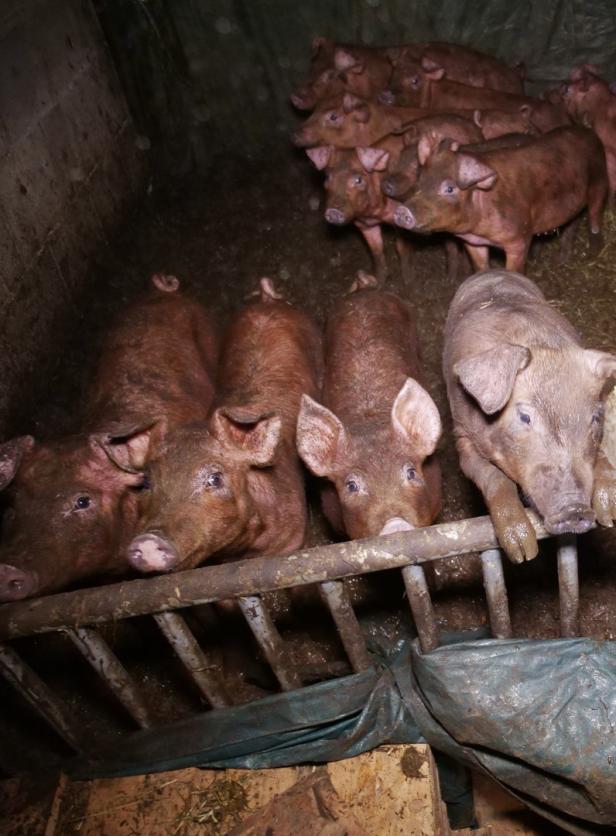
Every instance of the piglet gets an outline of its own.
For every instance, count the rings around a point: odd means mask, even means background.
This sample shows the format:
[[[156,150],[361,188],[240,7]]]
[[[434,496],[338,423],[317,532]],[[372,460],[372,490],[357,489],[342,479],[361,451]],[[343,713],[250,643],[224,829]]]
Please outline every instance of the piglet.
[[[297,424],[297,444],[300,455],[310,470],[331,482],[323,491],[324,512],[335,529],[357,539],[430,525],[439,512],[441,504],[440,473],[437,463],[432,457],[441,433],[441,423],[437,407],[422,384],[417,338],[413,313],[409,305],[396,296],[378,289],[375,278],[360,276],[360,280],[336,306],[328,319],[325,344],[326,363],[322,405],[309,394],[304,393]]]
[[[234,317],[224,336],[215,405],[210,418],[170,429],[158,423],[134,466],[146,468],[150,485],[140,530],[127,549],[129,562],[141,572],[165,572],[193,568],[207,559],[291,553],[303,543],[307,516],[302,469],[295,447],[295,428],[302,392],[315,396],[319,390],[322,360],[320,335],[313,321],[302,311],[280,300],[269,279],[263,279],[258,299],[245,307]]]
[[[542,518],[546,529],[553,534],[586,532],[596,520],[610,527],[616,515],[616,473],[600,447],[603,425],[603,402],[606,381],[616,373],[616,356],[583,348],[578,334],[567,320],[547,302],[536,285],[523,275],[502,271],[478,273],[460,286],[450,306],[445,332],[444,371],[462,471],[482,490],[499,542],[513,563],[531,559],[537,555],[537,539],[517,491]]]
[[[83,433],[53,441],[38,442],[31,436],[22,436],[0,444],[0,489],[6,489],[8,506],[3,521],[3,536],[0,551],[0,601],[7,602],[58,591],[75,582],[98,575],[121,574],[129,569],[124,552],[135,532],[147,483],[141,470],[133,465],[152,431],[152,427],[163,420],[169,424],[205,418],[212,404],[218,348],[215,330],[203,307],[180,294],[178,281],[172,276],[154,276],[151,294],[125,310],[117,323],[109,330],[86,401]]]

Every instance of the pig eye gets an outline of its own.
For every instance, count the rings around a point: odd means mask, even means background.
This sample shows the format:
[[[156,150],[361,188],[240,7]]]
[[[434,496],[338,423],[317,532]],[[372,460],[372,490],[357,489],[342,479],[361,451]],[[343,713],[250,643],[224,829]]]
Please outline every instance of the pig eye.
[[[86,495],[81,496],[77,497],[74,503],[74,508],[77,510],[83,510],[89,507],[91,502],[90,497]]]
[[[447,183],[444,183],[441,190],[443,194],[448,195],[452,195],[455,191],[455,185],[449,182],[445,182]]]
[[[406,479],[410,482],[416,480],[417,476],[416,468],[411,464],[406,464],[404,467],[404,474]]]
[[[331,112],[327,114],[327,121],[332,122],[336,122],[340,119],[339,118],[338,114],[334,111]]]
[[[208,487],[217,489],[222,487],[224,482],[223,474],[217,471],[210,474],[209,475],[206,481],[206,486]]]
[[[351,181],[353,186],[360,186],[364,184],[364,177],[358,174],[352,177]]]
[[[529,414],[520,411],[519,416],[521,422],[527,425],[531,425],[531,418]]]
[[[413,87],[417,87],[420,85],[421,81],[420,77],[417,74],[410,79],[410,83]]]
[[[141,489],[146,490],[150,490],[151,488],[151,478],[149,474],[145,473],[143,475],[141,486],[140,484]]]
[[[361,483],[360,478],[352,474],[346,478],[345,483],[345,488],[348,493],[359,493],[361,489]]]

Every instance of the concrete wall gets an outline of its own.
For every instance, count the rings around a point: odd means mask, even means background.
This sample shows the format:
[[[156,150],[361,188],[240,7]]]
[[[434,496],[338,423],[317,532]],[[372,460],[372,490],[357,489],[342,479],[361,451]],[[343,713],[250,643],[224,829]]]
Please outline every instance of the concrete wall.
[[[78,320],[77,300],[84,284],[92,254],[101,246],[143,181],[143,154],[136,148],[134,130],[90,0],[4,0],[0,5],[0,438],[4,437],[14,403],[25,397],[54,351],[62,344],[62,329]]]

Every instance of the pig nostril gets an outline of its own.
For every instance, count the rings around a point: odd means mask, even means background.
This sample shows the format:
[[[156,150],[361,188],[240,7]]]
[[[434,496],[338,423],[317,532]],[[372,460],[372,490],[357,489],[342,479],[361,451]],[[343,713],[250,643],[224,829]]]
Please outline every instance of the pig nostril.
[[[343,212],[337,209],[330,208],[325,211],[325,218],[329,223],[337,225],[342,225],[346,223],[346,218]]]
[[[395,96],[391,90],[383,90],[377,95],[377,100],[380,104],[391,105],[395,104]]]
[[[413,214],[409,208],[405,206],[399,206],[394,213],[394,223],[398,226],[410,230],[414,228],[416,224],[416,222]]]
[[[171,571],[179,562],[179,558],[175,547],[162,537],[153,533],[149,533],[137,537],[128,548],[127,554],[129,563],[137,570],[143,572],[158,572]]]
[[[8,582],[8,587],[9,591],[14,592],[21,591],[24,585],[24,579],[13,579]]]

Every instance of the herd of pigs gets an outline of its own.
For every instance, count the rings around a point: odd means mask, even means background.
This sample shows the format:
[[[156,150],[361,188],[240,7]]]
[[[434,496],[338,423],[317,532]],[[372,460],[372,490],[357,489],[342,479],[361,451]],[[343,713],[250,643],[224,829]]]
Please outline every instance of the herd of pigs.
[[[616,356],[582,347],[579,335],[522,272],[532,236],[564,226],[587,208],[592,246],[599,247],[603,211],[616,183],[616,97],[592,64],[574,68],[570,80],[541,100],[523,95],[523,71],[459,45],[431,43],[383,49],[339,45],[320,37],[314,41],[311,76],[291,97],[296,108],[314,111],[292,138],[326,174],[327,222],[357,225],[373,254],[375,276],[362,272],[330,311],[323,334],[308,313],[289,303],[265,277],[221,334],[205,307],[184,295],[175,276],[154,275],[150,289],[109,328],[90,386],[82,433],[45,443],[23,435],[0,444],[0,486],[6,500],[0,547],[0,602],[9,602],[55,592],[90,579],[187,570],[207,561],[290,554],[304,543],[307,521],[304,466],[321,481],[322,510],[335,531],[345,537],[392,536],[433,523],[441,509],[441,491],[437,447],[442,431],[440,414],[423,381],[413,306],[384,288],[386,268],[380,224],[396,224],[401,273],[410,277],[414,233],[444,232],[451,275],[458,273],[458,239],[479,272],[462,282],[451,303],[444,334],[443,368],[462,471],[481,489],[501,547],[513,562],[533,559],[538,541],[524,506],[533,507],[550,533],[585,532],[596,522],[610,527],[616,517],[616,472],[601,449],[604,401],[616,369]],[[489,270],[489,246],[505,250],[506,270]]]

